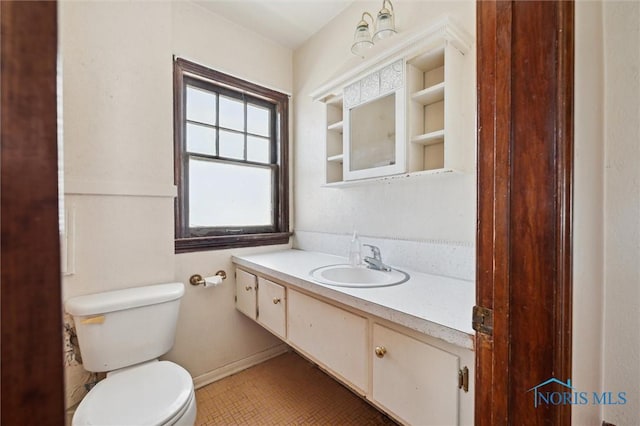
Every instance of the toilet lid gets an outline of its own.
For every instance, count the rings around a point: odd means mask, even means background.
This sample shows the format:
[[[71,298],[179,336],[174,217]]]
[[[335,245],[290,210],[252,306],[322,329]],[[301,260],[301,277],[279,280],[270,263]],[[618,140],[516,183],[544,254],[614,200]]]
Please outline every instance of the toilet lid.
[[[81,402],[73,418],[73,423],[80,425],[160,425],[165,423],[176,415],[189,401],[193,388],[192,379],[188,372],[176,364],[166,361],[158,361],[131,368],[111,375],[97,384]]]

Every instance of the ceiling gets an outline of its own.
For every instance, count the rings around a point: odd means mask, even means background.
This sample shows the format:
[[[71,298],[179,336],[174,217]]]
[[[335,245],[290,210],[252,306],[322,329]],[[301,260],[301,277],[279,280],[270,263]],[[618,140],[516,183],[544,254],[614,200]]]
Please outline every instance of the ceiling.
[[[295,49],[301,45],[308,39],[353,2],[353,0],[280,0],[194,0],[197,4],[227,19],[251,30],[288,48]]]

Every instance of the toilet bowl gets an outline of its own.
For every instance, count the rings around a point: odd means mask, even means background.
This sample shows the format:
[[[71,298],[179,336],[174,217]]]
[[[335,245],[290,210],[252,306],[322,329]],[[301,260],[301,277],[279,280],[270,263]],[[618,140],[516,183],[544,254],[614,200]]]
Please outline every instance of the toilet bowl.
[[[158,357],[168,352],[173,347],[180,300],[184,293],[184,285],[180,283],[167,283],[74,297],[65,302],[65,310],[73,316],[84,367],[89,372],[107,372],[107,377],[95,385],[80,403],[72,419],[72,425],[135,426],[139,425],[168,426],[193,426],[196,418],[196,402],[192,378],[184,368],[170,361],[158,361]]]
[[[90,391],[77,408],[72,421],[72,425],[161,425],[190,426],[194,424],[196,416],[195,394],[192,380],[188,372],[178,365],[168,361],[153,361],[137,366],[131,367],[109,373],[106,379],[102,380]]]

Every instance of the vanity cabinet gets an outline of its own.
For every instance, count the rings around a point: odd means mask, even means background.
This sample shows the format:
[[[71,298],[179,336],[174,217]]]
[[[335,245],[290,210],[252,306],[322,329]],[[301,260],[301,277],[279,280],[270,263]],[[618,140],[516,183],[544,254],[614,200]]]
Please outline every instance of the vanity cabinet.
[[[414,176],[456,171],[472,172],[474,168],[475,146],[474,93],[473,74],[472,38],[448,18],[421,33],[407,38],[389,50],[367,60],[359,66],[345,71],[311,94],[314,99],[324,103],[326,112],[325,151],[325,186],[340,187],[397,175]]]
[[[467,391],[472,386],[474,357],[473,351],[455,346],[405,327],[303,290],[288,282],[275,282],[262,276],[259,272],[253,273],[237,268],[237,309],[250,317],[361,396],[402,424],[413,425],[456,425],[473,423],[473,391]],[[467,389],[462,385],[467,380]]]
[[[372,399],[387,411],[396,415],[406,423],[414,425],[458,425],[458,385],[459,357],[404,334],[378,324],[373,324],[372,343]]]
[[[293,290],[289,290],[288,338],[292,345],[317,361],[344,381],[352,385],[359,394],[364,395],[368,388],[368,376],[366,359],[367,351],[367,319],[309,296]]]

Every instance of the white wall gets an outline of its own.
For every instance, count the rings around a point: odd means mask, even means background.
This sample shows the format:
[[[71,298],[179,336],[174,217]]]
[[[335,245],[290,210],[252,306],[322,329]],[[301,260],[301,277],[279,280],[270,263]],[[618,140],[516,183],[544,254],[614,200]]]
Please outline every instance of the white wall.
[[[602,364],[603,278],[603,226],[604,174],[603,162],[604,148],[604,81],[602,15],[601,2],[578,1],[575,8],[575,100],[574,169],[573,302],[573,343],[572,382],[579,390],[589,392],[602,390]],[[581,426],[601,424],[601,408],[597,405],[574,405],[572,409],[572,424]]]
[[[220,18],[194,4],[183,2],[138,1],[126,2],[95,1],[81,2],[64,1],[59,4],[60,42],[63,64],[63,105],[66,208],[75,213],[74,245],[75,273],[64,278],[63,286],[64,298],[108,290],[169,281],[188,283],[188,277],[195,273],[210,275],[223,268],[230,276],[220,287],[205,290],[188,285],[182,302],[175,347],[166,357],[180,363],[196,377],[235,365],[278,345],[279,341],[234,310],[234,279],[230,254],[249,250],[219,251],[174,255],[173,210],[175,189],[173,185],[173,103],[172,54],[288,93],[292,91],[292,52]],[[86,377],[81,367],[72,365],[67,368],[67,405],[75,404],[84,394],[81,386]]]
[[[206,375],[278,345],[280,341],[235,310],[234,302],[235,284],[230,254],[261,251],[254,248],[182,254],[175,256],[175,279],[188,283],[188,277],[195,273],[210,275],[223,268],[229,277],[222,287],[210,289],[188,286],[181,313],[175,348],[166,356],[189,369],[192,376],[206,379]],[[190,60],[285,93],[292,93],[292,50],[280,46],[237,25],[221,18],[192,3],[184,2],[173,2],[173,33],[171,50],[175,54]],[[278,246],[266,246],[262,250],[274,250]]]
[[[640,38],[640,3],[619,1],[589,2],[576,2],[575,144],[574,259],[573,384],[580,390],[590,392],[610,392],[619,403],[618,392],[626,392],[627,404],[573,406],[572,422],[577,425],[600,425],[602,420],[620,425],[640,424],[640,282]]]
[[[294,52],[294,80],[295,190],[294,195],[295,203],[296,231],[309,231],[348,234],[355,228],[365,236],[417,240],[441,240],[473,243],[475,239],[475,173],[463,174],[418,181],[337,189],[320,187],[324,181],[324,105],[311,99],[310,94],[339,71],[360,62],[350,52],[353,33],[363,11],[375,14],[380,8],[380,2],[357,1]],[[443,2],[394,0],[396,22],[400,37],[408,32],[430,26],[445,14],[450,14],[469,34],[475,34],[475,3],[471,1]],[[475,55],[472,51],[466,61],[469,66],[465,71],[470,90],[468,100],[470,106],[475,105]],[[393,43],[392,37],[387,43]]]
[[[605,142],[604,161],[605,181],[604,218],[605,232],[604,237],[605,281],[604,304],[604,390],[614,392],[627,391],[628,404],[605,406],[603,410],[604,419],[618,425],[640,424],[640,292],[640,3],[631,1],[624,2],[606,1],[603,3],[605,102]]]

